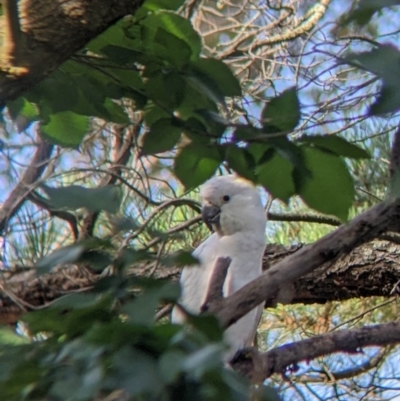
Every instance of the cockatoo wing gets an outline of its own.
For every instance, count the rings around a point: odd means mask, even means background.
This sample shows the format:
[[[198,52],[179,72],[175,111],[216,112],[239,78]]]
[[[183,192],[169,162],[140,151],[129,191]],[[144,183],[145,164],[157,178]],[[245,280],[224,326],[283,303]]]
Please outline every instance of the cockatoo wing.
[[[224,296],[227,297],[238,291],[245,285],[258,277],[262,274],[262,253],[254,249],[256,242],[251,234],[244,235],[238,233],[231,237],[224,237],[220,239],[220,249],[224,249],[226,256],[231,257],[231,262],[225,282],[224,287]],[[224,356],[225,361],[229,361],[233,358],[237,351],[245,347],[251,346],[254,340],[261,317],[263,309],[263,303],[255,308],[232,325],[224,333],[225,342],[229,345],[229,349]]]
[[[194,250],[192,255],[199,260],[200,264],[186,267],[182,270],[180,281],[182,293],[180,302],[189,312],[198,313],[205,300],[210,278],[216,261],[218,256],[218,245],[219,239],[218,235],[214,233]],[[172,323],[181,323],[185,320],[185,316],[178,307],[174,307],[172,312],[171,319]]]

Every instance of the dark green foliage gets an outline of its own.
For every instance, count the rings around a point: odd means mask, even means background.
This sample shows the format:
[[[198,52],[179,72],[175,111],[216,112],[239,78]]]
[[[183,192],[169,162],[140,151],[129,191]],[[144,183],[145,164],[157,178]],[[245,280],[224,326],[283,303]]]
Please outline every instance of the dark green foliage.
[[[247,384],[233,372],[225,370],[221,361],[221,354],[223,350],[221,330],[216,319],[210,316],[193,316],[188,319],[194,328],[189,332],[169,323],[154,324],[154,312],[161,302],[175,301],[179,295],[178,284],[135,278],[131,280],[116,281],[107,279],[100,283],[92,294],[71,294],[58,300],[48,308],[25,315],[24,320],[29,326],[31,335],[38,335],[37,341],[26,344],[15,336],[0,346],[0,392],[6,401],[21,400],[92,400],[101,394],[106,395],[122,389],[130,399],[153,400],[247,400]],[[131,296],[133,287],[141,296]]]
[[[393,6],[400,5],[400,0],[360,0],[358,3],[356,8],[344,19],[343,23],[346,24],[353,22],[357,23],[359,25],[366,25],[376,13],[378,13],[384,8]]]
[[[87,208],[90,212],[95,212],[103,210],[112,213],[116,213],[120,204],[121,191],[119,187],[111,185],[98,188],[87,188],[80,186],[74,185],[56,188],[54,188],[44,185],[40,186],[47,195],[46,203],[53,209],[64,209],[75,210],[81,208]]]
[[[299,122],[301,117],[300,112],[300,105],[297,93],[296,88],[291,88],[286,90],[281,94],[267,103],[262,112],[262,121],[264,128],[267,133],[287,132],[293,131]]]
[[[170,11],[180,5],[181,1],[173,1],[164,11],[165,1],[149,1],[132,19],[123,19],[87,45],[87,49],[100,57],[89,56],[84,51],[65,63],[60,69],[21,98],[9,104],[12,117],[24,116],[24,127],[36,119],[42,120],[42,132],[52,142],[63,146],[78,147],[87,132],[90,117],[99,117],[107,121],[128,125],[129,119],[124,110],[120,98],[131,98],[137,110],[143,110],[146,128],[140,142],[142,156],[172,151],[179,145],[179,150],[174,155],[173,172],[187,189],[196,187],[212,176],[223,162],[237,174],[263,185],[274,196],[285,201],[297,193],[312,207],[322,212],[334,213],[341,218],[346,216],[353,192],[349,187],[348,172],[338,157],[362,158],[368,156],[365,151],[336,136],[303,136],[296,142],[288,136],[301,122],[301,109],[296,87],[289,88],[265,104],[261,114],[261,128],[249,124],[236,126],[232,136],[226,98],[241,96],[241,88],[237,79],[221,60],[201,57],[201,39],[188,20]],[[349,61],[382,76],[384,83],[381,96],[371,108],[371,113],[385,112],[396,107],[397,85],[391,65],[399,58],[396,50],[386,45],[371,52],[347,57]],[[328,191],[320,190],[318,175],[309,168],[310,162],[303,158],[317,148],[327,151],[320,154],[337,161],[330,166],[330,175],[337,177],[334,190],[347,194],[339,206],[332,207],[326,206],[333,201]],[[83,202],[72,186],[63,197],[55,198],[48,189],[49,202],[56,208],[72,208],[85,207],[93,211],[97,208],[110,211],[114,210],[115,203],[107,194],[103,197],[93,192],[96,202],[90,205],[90,193]],[[185,137],[184,146],[180,144]]]
[[[342,60],[374,74],[382,81],[380,90],[375,102],[370,106],[369,115],[380,115],[397,111],[400,107],[400,78],[398,72],[398,68],[400,61],[400,52],[395,46],[388,44],[378,45],[373,49],[365,52],[351,54]]]

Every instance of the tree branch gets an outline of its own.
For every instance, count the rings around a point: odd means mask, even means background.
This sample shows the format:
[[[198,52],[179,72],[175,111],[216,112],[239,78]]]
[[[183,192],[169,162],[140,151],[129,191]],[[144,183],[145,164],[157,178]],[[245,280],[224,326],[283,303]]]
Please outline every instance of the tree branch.
[[[392,322],[390,323],[347,330],[342,330],[331,333],[321,335],[308,339],[284,345],[273,349],[259,355],[263,366],[263,375],[265,379],[276,373],[282,374],[289,368],[293,370],[297,370],[297,364],[302,361],[309,361],[318,357],[338,352],[353,353],[359,353],[363,347],[376,346],[384,346],[400,343],[400,322]],[[234,369],[251,377],[253,368],[253,364],[251,360],[239,356],[231,364]]]
[[[228,327],[266,299],[274,298],[280,289],[311,272],[327,262],[335,260],[339,257],[348,254],[355,248],[400,225],[400,200],[393,200],[378,204],[360,215],[347,224],[340,227],[314,243],[303,248],[268,270],[259,278],[253,281],[229,297],[224,299],[212,302],[210,306],[209,311],[217,316],[224,327]]]
[[[46,167],[54,146],[50,144],[43,139],[39,137],[39,142],[35,153],[29,165],[26,169],[23,175],[15,187],[11,192],[0,209],[0,235],[5,229],[8,222],[17,212],[32,190],[35,182],[41,175]]]
[[[219,257],[216,262],[214,268],[213,272],[210,279],[210,284],[208,288],[206,297],[204,303],[201,307],[201,312],[206,312],[208,309],[210,303],[223,298],[223,288],[228,271],[231,262],[231,258],[227,257]]]
[[[135,12],[143,2],[143,0],[66,0],[62,1],[46,0],[20,0],[18,4],[19,8],[19,22],[24,40],[22,50],[20,45],[18,51],[18,63],[26,68],[26,74],[13,75],[11,69],[4,68],[0,75],[0,107],[4,107],[6,102],[14,99],[57,69],[60,65],[94,38],[121,18]],[[5,42],[2,50],[4,54],[12,43]]]

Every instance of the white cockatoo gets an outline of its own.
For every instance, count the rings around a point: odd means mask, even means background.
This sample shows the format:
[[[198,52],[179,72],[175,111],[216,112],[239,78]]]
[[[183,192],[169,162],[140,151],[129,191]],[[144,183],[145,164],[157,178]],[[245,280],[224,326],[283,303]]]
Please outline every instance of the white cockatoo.
[[[188,311],[192,313],[199,313],[205,299],[214,267],[219,257],[229,257],[231,261],[224,285],[223,292],[225,297],[229,296],[262,274],[262,260],[266,244],[265,240],[266,216],[258,191],[252,183],[235,175],[213,177],[203,185],[200,191],[200,195],[202,202],[202,216],[204,221],[212,226],[215,232],[194,250],[193,254],[199,261],[199,265],[185,267],[182,272],[180,282],[182,290],[182,295],[179,303]],[[230,361],[239,349],[252,345],[263,309],[262,303],[243,317],[225,331],[224,338],[229,347],[224,357],[225,361]],[[172,312],[172,323],[182,323],[185,318],[184,313],[176,306]]]

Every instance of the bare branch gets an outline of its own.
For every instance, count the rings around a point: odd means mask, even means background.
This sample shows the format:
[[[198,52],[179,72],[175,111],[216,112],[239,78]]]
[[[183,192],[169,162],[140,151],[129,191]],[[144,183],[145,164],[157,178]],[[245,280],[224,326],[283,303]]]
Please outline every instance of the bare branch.
[[[318,357],[334,353],[343,352],[352,354],[362,352],[362,347],[377,346],[385,346],[400,343],[400,322],[393,322],[385,324],[370,326],[348,330],[342,330],[331,333],[321,335],[308,339],[284,345],[273,349],[260,355],[263,362],[263,371],[265,379],[276,373],[282,374],[289,368],[295,371],[298,363],[302,361],[308,361]],[[238,358],[231,363],[233,367],[251,376],[252,372],[252,361],[244,358]]]
[[[228,271],[231,262],[231,258],[227,257],[219,257],[216,262],[210,279],[210,283],[208,288],[206,297],[204,303],[201,307],[201,312],[206,312],[208,309],[210,303],[216,300],[219,300],[223,298],[223,288]]]
[[[46,167],[53,148],[53,146],[43,139],[39,138],[37,149],[29,165],[26,169],[25,172],[17,184],[3,204],[0,210],[0,234],[4,231],[10,218],[15,215],[34,187],[33,185],[43,172]]]
[[[78,240],[78,234],[77,219],[75,215],[64,210],[58,210],[52,209],[48,203],[40,196],[37,193],[33,192],[28,195],[27,199],[28,199],[39,207],[47,210],[51,217],[52,216],[57,217],[67,222],[71,228],[73,234],[74,240]]]
[[[136,124],[129,127],[121,127],[123,126],[115,127],[114,131],[115,135],[114,137],[115,141],[113,149],[114,151],[114,160],[108,171],[113,174],[108,174],[101,182],[100,186],[106,186],[115,183],[118,179],[122,172],[122,166],[125,166],[129,161],[131,154],[131,150],[134,145],[134,140],[137,135],[140,128],[140,124]],[[96,213],[89,213],[83,220],[81,230],[79,237],[82,238],[87,238],[93,235],[93,232],[99,213],[95,212]]]

